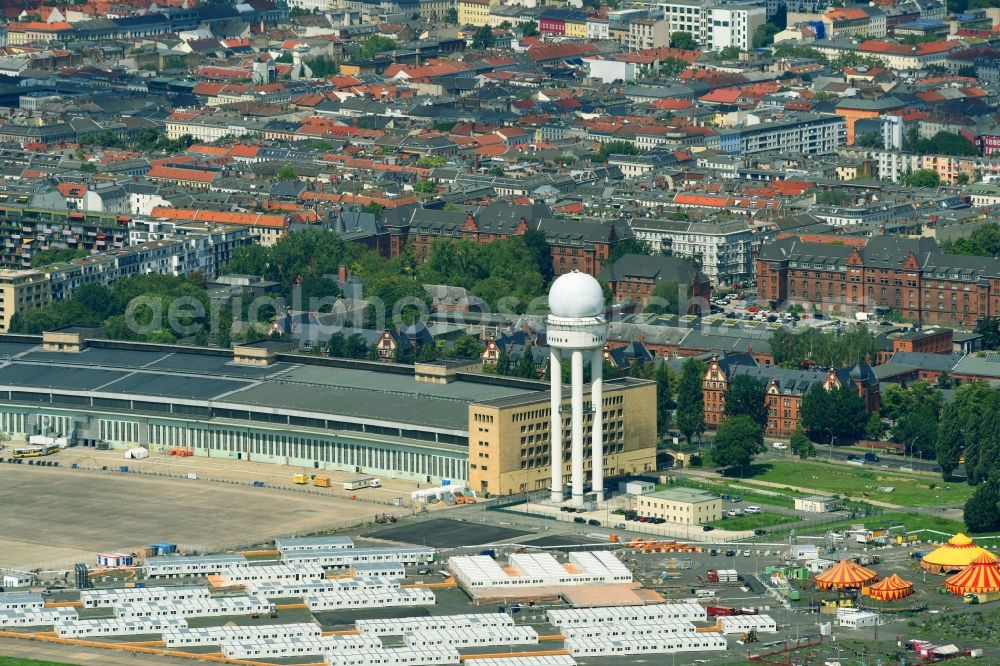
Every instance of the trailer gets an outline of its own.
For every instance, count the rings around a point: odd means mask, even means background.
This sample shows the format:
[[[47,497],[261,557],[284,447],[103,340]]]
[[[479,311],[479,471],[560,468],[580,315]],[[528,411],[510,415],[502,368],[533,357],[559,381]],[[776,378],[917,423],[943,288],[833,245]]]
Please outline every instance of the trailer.
[[[313,485],[316,487],[320,487],[327,488],[331,487],[331,481],[329,477],[316,476],[313,480]]]
[[[974,605],[990,603],[995,601],[1000,600],[1000,592],[989,592],[985,593],[967,593],[962,596],[965,603]]]
[[[373,477],[363,477],[351,480],[350,480],[343,483],[343,490],[354,490],[371,487],[371,483],[378,480]]]

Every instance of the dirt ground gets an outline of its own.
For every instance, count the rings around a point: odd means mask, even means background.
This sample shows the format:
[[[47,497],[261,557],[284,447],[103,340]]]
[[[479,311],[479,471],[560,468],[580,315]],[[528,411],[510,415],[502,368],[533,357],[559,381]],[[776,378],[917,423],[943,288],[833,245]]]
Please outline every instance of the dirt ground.
[[[385,479],[386,488],[345,491],[335,483],[358,475],[333,474],[335,487],[326,489],[292,484],[293,468],[239,461],[155,456],[142,460],[124,460],[122,452],[75,448],[47,458],[61,462],[58,468],[19,464],[0,463],[0,553],[0,568],[67,568],[75,562],[93,563],[96,552],[136,548],[165,540],[187,548],[219,550],[261,542],[281,536],[304,534],[371,521],[377,513],[407,514],[410,508],[392,506],[396,496],[407,500],[415,484]],[[122,473],[117,471],[122,464],[143,473]],[[261,479],[268,487],[256,488],[248,484]],[[185,478],[190,471],[198,476],[197,481]],[[71,463],[78,463],[82,469],[71,470]]]

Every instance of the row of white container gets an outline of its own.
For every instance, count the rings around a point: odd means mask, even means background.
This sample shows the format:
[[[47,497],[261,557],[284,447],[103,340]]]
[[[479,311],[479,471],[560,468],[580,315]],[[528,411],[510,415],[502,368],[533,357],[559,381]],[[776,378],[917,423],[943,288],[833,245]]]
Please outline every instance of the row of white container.
[[[399,563],[383,562],[365,563],[361,562],[355,562],[351,568],[352,575],[356,578],[376,578],[401,579],[405,577],[405,569],[403,565]]]
[[[716,571],[719,583],[739,583],[739,575],[736,569],[720,569]]]
[[[321,536],[319,537],[303,537],[279,539],[275,541],[275,545],[276,549],[283,553],[301,551],[336,549],[349,549],[354,547],[353,540],[345,536]]]
[[[464,588],[483,588],[502,587],[515,585],[515,581],[493,558],[483,555],[474,555],[472,556],[453,556],[448,559],[448,570]],[[541,585],[541,579],[534,581],[530,581],[526,584]]]
[[[220,573],[224,585],[239,585],[254,582],[294,582],[323,580],[325,576],[323,568],[317,564],[311,563],[300,563],[290,564],[281,563],[254,566],[248,565],[243,565],[228,567]]]
[[[595,638],[566,640],[566,647],[574,657],[614,656],[625,655],[725,650],[729,647],[726,640],[720,633],[707,632],[667,637],[638,637],[627,639],[613,639]]]
[[[427,564],[434,561],[435,553],[434,549],[421,546],[385,548],[333,548],[284,552],[281,559],[287,563],[313,563],[326,567],[350,567],[356,564],[381,563],[397,563],[407,565]]]
[[[40,593],[30,592],[7,592],[5,593],[0,593],[0,610],[19,610],[40,609],[44,607],[44,601]]]
[[[439,631],[464,628],[512,627],[515,623],[512,617],[504,613],[480,613],[442,616],[433,616],[406,618],[392,618],[360,619],[355,622],[355,628],[364,635],[381,636],[401,635],[408,632]]]
[[[80,596],[85,608],[113,607],[127,603],[152,602],[172,602],[196,599],[209,599],[212,593],[208,588],[201,586],[173,586],[169,587],[154,587],[111,589],[94,589],[82,590]]]
[[[692,623],[681,620],[666,620],[662,618],[658,618],[646,623],[629,623],[631,622],[579,626],[575,625],[560,627],[561,633],[568,638],[621,638],[635,636],[649,636],[694,633],[696,627]]]
[[[229,642],[245,642],[263,639],[297,639],[322,637],[322,630],[319,625],[312,623],[290,623],[253,626],[220,626],[200,628],[176,627],[163,631],[163,639],[167,648],[197,645],[219,645]]]
[[[0,628],[11,627],[24,627],[53,625],[57,622],[66,619],[76,619],[78,615],[75,608],[32,608],[28,609],[16,609],[0,610]]]
[[[480,646],[517,645],[537,645],[539,640],[537,632],[530,627],[508,626],[506,627],[473,627],[455,628],[439,631],[420,631],[406,632],[403,637],[407,646],[418,648],[433,647],[437,646],[452,647],[457,649]]]
[[[264,599],[257,597],[224,597],[208,599],[194,599],[171,602],[130,602],[114,607],[114,613],[120,619],[127,619],[161,617],[188,617],[242,615],[268,613],[271,605]]]
[[[56,623],[54,628],[60,638],[78,638],[133,635],[158,634],[176,628],[184,628],[188,625],[183,618],[177,618],[157,617],[151,618],[129,620],[115,619],[78,619],[62,620]]]
[[[417,649],[405,647],[403,648],[385,648],[359,651],[355,653],[348,654],[340,653],[336,654],[330,653],[326,655],[326,663],[330,666],[428,666],[440,664],[460,664],[460,656],[456,650],[445,648],[425,648]]]
[[[694,622],[707,620],[707,613],[705,607],[691,603],[666,603],[660,604],[629,606],[615,606],[573,609],[552,609],[547,611],[548,622],[557,627],[627,622],[637,623],[657,618],[681,620]]]
[[[760,632],[773,632],[777,631],[776,623],[774,619],[768,615],[738,615],[734,616],[723,616],[718,618],[723,634],[739,634],[754,629]]]
[[[311,594],[332,593],[359,593],[363,591],[390,590],[398,590],[401,584],[397,579],[375,578],[353,578],[347,579],[297,582],[271,582],[251,583],[247,585],[248,592],[269,599],[295,597],[300,597]]]
[[[355,652],[383,647],[378,638],[370,636],[346,635],[309,637],[289,639],[276,639],[262,638],[253,640],[226,642],[221,643],[221,647],[226,657],[234,659],[281,658],[288,657],[318,655],[333,653]]]
[[[478,659],[474,660],[475,666],[577,666],[577,662],[569,655],[526,655],[514,657],[502,657]]]
[[[316,593],[304,596],[304,600],[311,611],[317,611],[347,608],[368,608],[431,605],[436,604],[436,598],[432,590],[420,588],[410,588],[395,590],[363,590],[355,592]]]
[[[229,567],[247,565],[248,561],[243,555],[233,554],[220,554],[216,555],[190,556],[164,556],[147,558],[145,562],[147,577],[165,577],[196,576],[220,573]]]
[[[503,569],[493,558],[483,555],[451,557],[448,562],[449,569],[464,586],[471,588],[509,587],[630,583],[633,579],[631,572],[613,554],[602,551],[582,551],[569,554],[569,568],[548,553],[516,553],[509,556],[508,563],[519,575],[512,575]]]

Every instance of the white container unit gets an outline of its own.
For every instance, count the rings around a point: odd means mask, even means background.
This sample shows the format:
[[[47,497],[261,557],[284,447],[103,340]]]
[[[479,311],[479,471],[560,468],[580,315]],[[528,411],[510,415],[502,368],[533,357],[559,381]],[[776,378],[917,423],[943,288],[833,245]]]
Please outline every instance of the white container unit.
[[[706,609],[698,604],[686,603],[668,603],[637,606],[616,606],[576,609],[553,609],[547,611],[547,621],[555,627],[582,626],[597,624],[630,622],[637,623],[648,622],[658,618],[679,620],[692,622],[705,621],[707,617]]]
[[[479,659],[475,660],[475,666],[577,666],[577,662],[569,655],[543,655],[533,656],[528,655],[516,657],[502,657]]]
[[[0,593],[0,610],[28,610],[37,609],[39,610],[44,608],[44,601],[40,593],[28,592],[10,592],[6,593]]]
[[[590,639],[572,640],[565,642],[573,657],[615,656],[645,654],[663,654],[677,652],[685,652],[726,650],[728,646],[725,638],[719,633],[702,633],[685,636],[653,638],[640,637],[620,640]]]
[[[80,638],[156,634],[164,633],[170,630],[186,628],[186,620],[179,618],[166,618],[161,617],[136,620],[106,619],[79,619],[63,621],[56,624],[55,629],[60,638]]]
[[[565,636],[572,639],[595,638],[617,639],[638,636],[654,636],[696,634],[695,625],[689,622],[677,620],[665,620],[661,618],[647,623],[608,623],[596,625],[573,626],[561,627],[561,633]]]
[[[722,616],[718,618],[723,634],[741,634],[751,629],[755,629],[759,632],[775,632],[777,629],[775,620],[768,615],[737,615],[733,616]]]
[[[538,645],[538,636],[534,629],[527,627],[515,627],[481,628],[464,627],[441,631],[413,631],[404,633],[404,640],[409,647],[420,648],[443,646],[459,649],[482,646],[531,645]]]
[[[434,562],[435,552],[432,548],[420,546],[412,547],[384,548],[332,548],[283,552],[282,559],[287,563],[314,563],[324,567],[351,567],[357,564],[374,563],[397,563],[407,565],[416,565]]]
[[[131,602],[115,607],[115,614],[120,619],[132,619],[162,617],[188,617],[268,614],[271,605],[265,600],[258,597],[228,597],[213,599],[196,599],[179,602]]]
[[[199,628],[178,627],[163,631],[163,639],[167,648],[201,645],[221,645],[225,643],[248,642],[264,639],[279,639],[290,640],[322,637],[322,631],[319,625],[311,623],[291,623],[287,624],[275,624],[256,626],[222,626]]]
[[[354,544],[351,538],[344,536],[326,536],[324,537],[309,537],[289,538],[279,539],[275,541],[275,547],[282,553],[316,550],[343,549],[353,548]]]
[[[305,596],[304,599],[310,610],[327,610],[349,608],[369,608],[432,605],[437,602],[434,593],[430,590],[419,588],[411,588],[395,590],[363,590],[352,592],[345,591],[317,593]]]
[[[173,556],[151,557],[146,559],[145,565],[148,577],[166,577],[197,576],[221,573],[224,569],[234,566],[245,565],[249,563],[243,555],[222,555],[188,556]]]
[[[41,609],[34,608],[24,610],[18,609],[0,610],[0,628],[13,627],[48,626],[70,619],[75,619],[79,616],[74,608],[45,608]]]
[[[208,588],[201,586],[166,586],[158,587],[115,589],[104,589],[82,590],[80,596],[85,608],[113,607],[132,602],[177,602],[198,599],[209,599],[212,595]]]
[[[470,628],[484,629],[504,627],[513,627],[515,623],[512,617],[504,613],[481,613],[444,616],[434,616],[407,618],[391,618],[363,619],[355,621],[355,628],[365,635],[382,636],[402,635],[408,632],[443,631],[459,628]]]
[[[460,657],[456,650],[449,648],[425,648],[417,649],[406,647],[400,648],[384,648],[361,651],[352,654],[346,653],[328,653],[326,657],[327,665],[332,666],[427,666],[441,664],[460,664]]]
[[[247,590],[253,594],[270,599],[293,597],[301,597],[313,594],[332,593],[345,591],[350,592],[362,589],[379,590],[400,589],[400,581],[381,578],[349,579],[296,582],[278,582],[272,581],[247,584]]]
[[[224,585],[245,585],[249,583],[266,582],[287,582],[318,581],[324,579],[325,573],[322,567],[316,564],[308,563],[297,563],[295,564],[275,564],[255,566],[241,565],[229,567],[220,573]]]

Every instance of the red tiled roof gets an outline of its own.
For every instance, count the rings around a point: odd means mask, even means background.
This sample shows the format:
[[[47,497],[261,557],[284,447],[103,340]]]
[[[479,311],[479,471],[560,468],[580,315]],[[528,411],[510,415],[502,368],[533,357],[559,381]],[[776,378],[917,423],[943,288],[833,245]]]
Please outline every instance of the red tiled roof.
[[[146,174],[146,178],[160,178],[165,180],[186,181],[210,183],[219,176],[219,172],[205,171],[158,165],[152,167]]]
[[[151,217],[193,221],[212,222],[222,224],[233,224],[260,227],[283,228],[288,226],[288,221],[285,215],[273,215],[258,213],[240,213],[213,211],[194,209],[181,209],[165,207],[155,207],[151,213]]]

